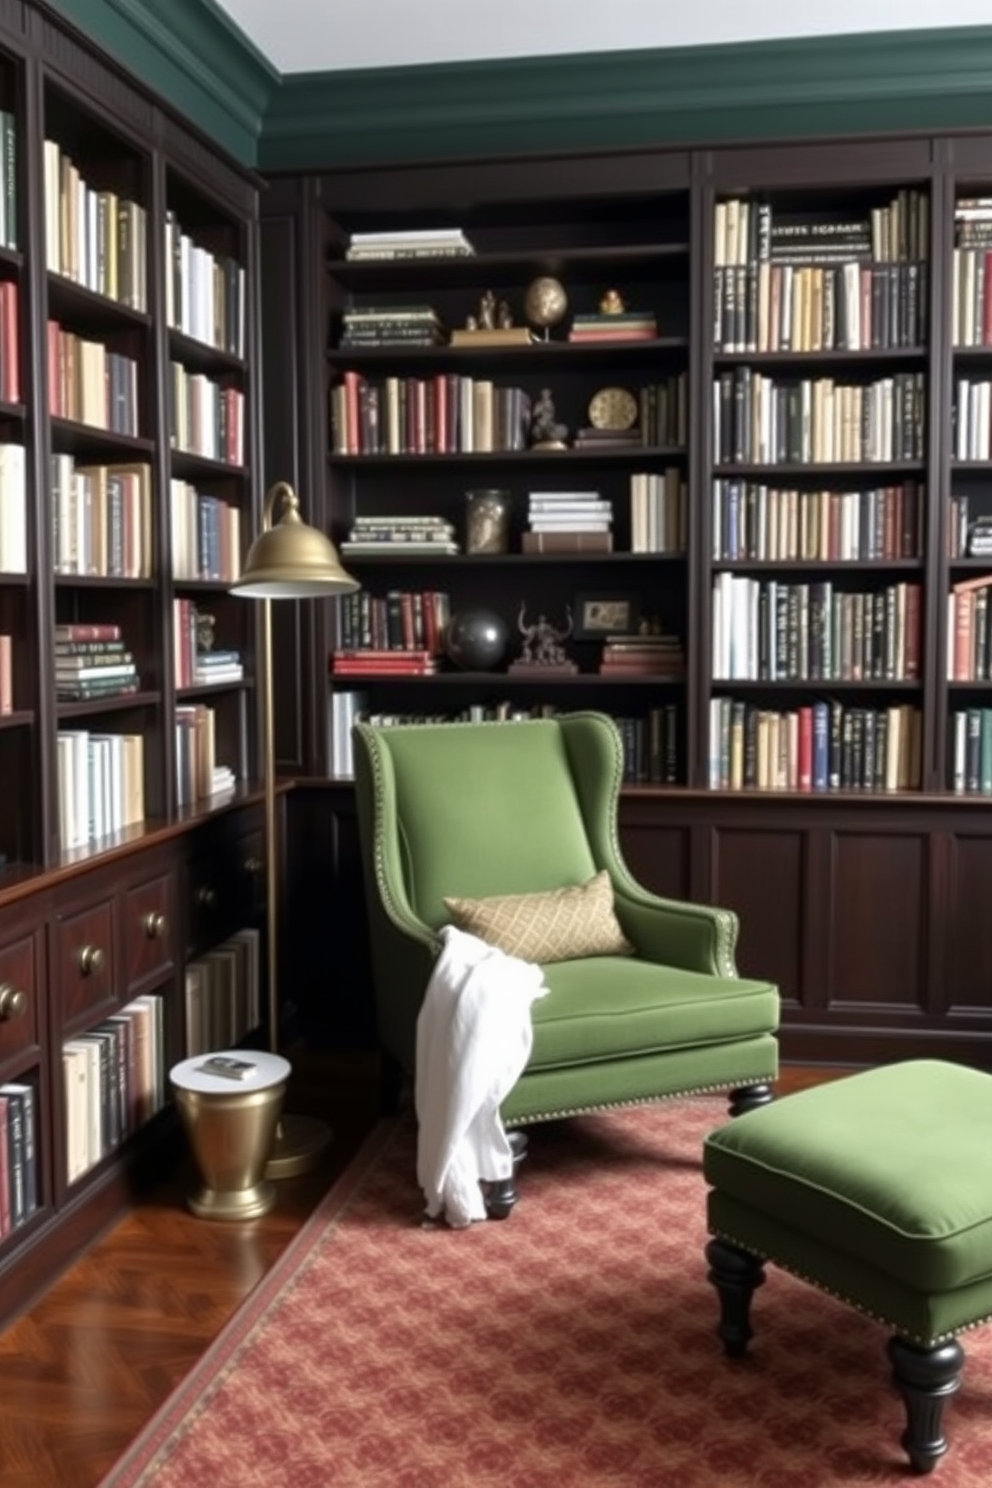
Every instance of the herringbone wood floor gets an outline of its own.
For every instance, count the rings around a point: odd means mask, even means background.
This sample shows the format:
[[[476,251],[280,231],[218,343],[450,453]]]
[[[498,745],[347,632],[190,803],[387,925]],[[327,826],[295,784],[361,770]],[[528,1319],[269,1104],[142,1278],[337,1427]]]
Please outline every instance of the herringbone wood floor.
[[[322,1114],[334,1123],[335,1139],[318,1171],[280,1184],[276,1208],[264,1219],[241,1226],[194,1220],[182,1201],[191,1176],[188,1167],[168,1178],[155,1193],[121,1221],[0,1336],[0,1485],[4,1488],[93,1488],[194,1363],[291,1239],[335,1176],[345,1167],[375,1117],[376,1087],[374,1061],[358,1055],[332,1070],[295,1061],[296,1086],[291,1109]],[[829,1071],[786,1070],[778,1088],[783,1092],[830,1077]]]

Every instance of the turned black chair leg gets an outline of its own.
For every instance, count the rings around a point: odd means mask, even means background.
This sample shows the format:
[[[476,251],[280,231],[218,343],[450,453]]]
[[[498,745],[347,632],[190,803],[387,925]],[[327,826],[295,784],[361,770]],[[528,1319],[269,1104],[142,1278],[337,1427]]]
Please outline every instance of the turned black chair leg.
[[[773,1102],[775,1097],[772,1087],[765,1082],[732,1089],[729,1096],[729,1115],[735,1117]]]
[[[526,1155],[527,1137],[521,1129],[511,1129],[507,1133],[513,1159],[513,1171],[507,1179],[487,1184],[484,1196],[487,1218],[500,1220],[508,1217],[518,1201],[518,1194],[516,1186],[516,1174]]]
[[[946,1402],[960,1388],[960,1375],[964,1360],[964,1351],[956,1339],[944,1341],[929,1349],[920,1347],[897,1335],[889,1339],[887,1350],[893,1372],[893,1381],[905,1404],[907,1424],[901,1440],[914,1470],[922,1474],[931,1472],[948,1449],[946,1440],[942,1434],[942,1420]]]
[[[761,1259],[721,1239],[713,1239],[706,1245],[706,1256],[710,1266],[708,1277],[717,1290],[720,1302],[720,1320],[717,1331],[728,1357],[742,1357],[753,1334],[750,1325],[750,1309],[753,1293],[765,1281],[764,1266]]]

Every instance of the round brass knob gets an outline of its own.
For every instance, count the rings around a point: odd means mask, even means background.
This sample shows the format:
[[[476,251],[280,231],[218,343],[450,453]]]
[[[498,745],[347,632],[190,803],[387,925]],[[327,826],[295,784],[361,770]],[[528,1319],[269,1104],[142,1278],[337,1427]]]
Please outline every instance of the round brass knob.
[[[217,901],[217,895],[215,889],[205,886],[197,890],[196,897],[196,901],[199,906],[210,909],[216,907]]]
[[[78,963],[81,974],[85,976],[98,973],[103,969],[105,962],[105,953],[100,947],[93,945],[85,945],[79,953]]]
[[[262,873],[264,866],[263,859],[253,856],[245,859],[244,864],[244,871],[246,875],[252,876],[256,876]]]
[[[147,912],[144,917],[143,923],[147,937],[151,939],[160,939],[165,935],[167,926],[166,916],[160,912]]]
[[[28,1002],[27,993],[9,983],[2,983],[0,987],[0,1020],[6,1021],[15,1019],[23,1016],[27,1010]]]

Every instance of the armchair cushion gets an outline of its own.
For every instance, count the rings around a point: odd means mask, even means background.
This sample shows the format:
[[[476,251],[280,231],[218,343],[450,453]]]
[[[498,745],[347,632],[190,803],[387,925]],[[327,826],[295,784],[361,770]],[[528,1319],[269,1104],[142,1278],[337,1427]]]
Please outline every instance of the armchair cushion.
[[[613,889],[609,875],[604,869],[586,883],[532,894],[497,895],[481,899],[446,897],[442,900],[455,926],[522,960],[545,964],[588,957],[632,955],[635,947],[627,940],[615,915]]]
[[[766,981],[735,977],[720,977],[670,966],[660,966],[637,957],[562,962],[544,970],[549,993],[532,1007],[534,1039],[529,1066],[534,1071],[606,1060],[620,1061],[639,1055],[714,1047],[775,1033],[778,1020],[777,987]]]

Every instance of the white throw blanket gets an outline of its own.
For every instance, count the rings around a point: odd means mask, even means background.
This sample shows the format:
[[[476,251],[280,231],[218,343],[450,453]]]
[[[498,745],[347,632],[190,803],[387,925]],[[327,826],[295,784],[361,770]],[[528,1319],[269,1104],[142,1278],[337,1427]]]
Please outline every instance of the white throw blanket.
[[[500,1181],[512,1175],[512,1151],[499,1114],[499,1105],[521,1074],[531,1050],[533,1038],[530,1011],[533,1001],[547,992],[540,966],[512,957],[451,925],[440,930],[444,944],[429,981],[417,1026],[415,1101],[418,1124],[418,1179],[427,1199],[427,1213],[432,1219],[443,1212],[449,1224],[458,1228],[487,1217],[479,1180]]]

